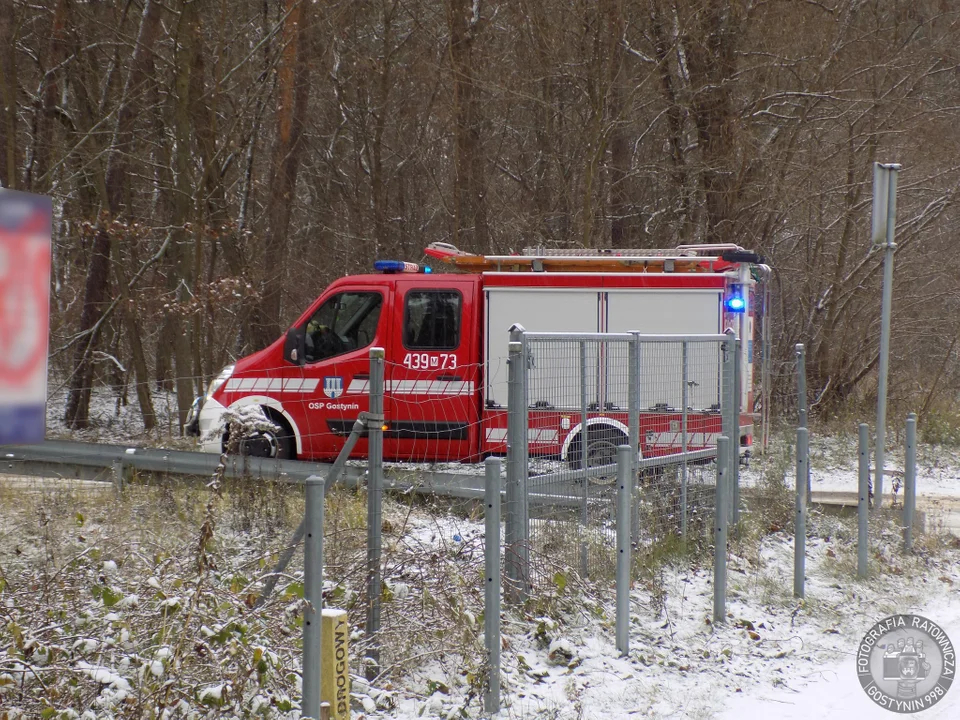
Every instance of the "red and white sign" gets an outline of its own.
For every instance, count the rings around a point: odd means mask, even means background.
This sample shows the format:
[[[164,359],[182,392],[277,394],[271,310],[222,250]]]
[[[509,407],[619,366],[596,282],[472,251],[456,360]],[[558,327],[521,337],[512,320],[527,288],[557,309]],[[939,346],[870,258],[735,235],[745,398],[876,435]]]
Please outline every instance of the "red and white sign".
[[[0,444],[42,442],[45,431],[46,380],[49,325],[49,294],[51,247],[52,203],[48,197],[0,189]]]

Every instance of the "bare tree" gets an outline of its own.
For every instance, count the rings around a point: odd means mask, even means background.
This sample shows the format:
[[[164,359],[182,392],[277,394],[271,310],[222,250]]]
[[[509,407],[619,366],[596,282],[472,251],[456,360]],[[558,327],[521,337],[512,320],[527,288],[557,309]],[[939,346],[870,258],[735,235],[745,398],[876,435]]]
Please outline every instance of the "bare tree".
[[[109,280],[112,240],[111,218],[117,218],[123,210],[128,161],[126,154],[132,141],[132,128],[135,115],[135,102],[147,78],[146,70],[160,26],[160,6],[153,0],[145,0],[139,31],[123,93],[116,114],[116,121],[106,169],[104,185],[105,200],[104,215],[100,220],[95,237],[87,274],[79,332],[82,339],[76,346],[74,369],[64,418],[68,426],[74,428],[87,427],[89,420],[89,405],[93,379],[92,350],[98,337]]]

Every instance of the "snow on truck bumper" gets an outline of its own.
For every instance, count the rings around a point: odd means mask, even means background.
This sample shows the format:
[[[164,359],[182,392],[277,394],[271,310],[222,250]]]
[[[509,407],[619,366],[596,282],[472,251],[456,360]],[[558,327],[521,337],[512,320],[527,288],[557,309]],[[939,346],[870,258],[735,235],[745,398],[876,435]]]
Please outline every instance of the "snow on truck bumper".
[[[186,423],[187,433],[199,437],[198,443],[202,452],[221,454],[223,450],[222,439],[222,425],[221,418],[226,409],[222,404],[211,398],[205,399],[201,397],[196,400]]]

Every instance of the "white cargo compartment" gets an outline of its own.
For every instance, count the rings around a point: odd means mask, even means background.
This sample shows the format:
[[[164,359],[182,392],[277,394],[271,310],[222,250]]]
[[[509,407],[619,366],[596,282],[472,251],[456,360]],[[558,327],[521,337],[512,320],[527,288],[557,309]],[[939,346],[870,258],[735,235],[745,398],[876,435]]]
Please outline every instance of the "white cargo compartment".
[[[488,403],[507,407],[507,358],[510,326],[520,323],[528,332],[554,332],[581,333],[637,331],[646,334],[718,334],[721,330],[722,294],[720,290],[694,289],[504,288],[496,287],[486,289],[486,378],[485,397]],[[615,409],[627,410],[627,344],[610,344],[598,355],[596,343],[588,343],[584,359],[575,343],[538,346],[530,371],[528,388],[530,404],[541,403],[557,409],[578,410],[581,406],[581,365],[586,361],[587,382],[585,402]],[[640,409],[668,406],[679,410],[682,404],[682,351],[680,344],[643,346],[640,361]],[[719,401],[720,356],[718,343],[697,343],[688,345],[687,368],[688,405],[695,410],[706,410]]]
[[[486,365],[486,403],[507,407],[507,359],[510,327],[518,323],[528,332],[572,332],[595,333],[600,331],[600,293],[597,288],[507,288],[495,287],[486,289],[486,345],[484,358]],[[580,397],[579,374],[579,370],[576,375],[571,375],[563,393],[576,398]],[[557,407],[562,403],[550,401]]]
[[[606,332],[639,332],[644,334],[715,335],[722,332],[722,294],[720,290],[702,289],[649,290],[645,289],[612,289],[607,292]],[[681,410],[683,395],[683,357],[681,343],[659,344],[646,343],[641,345],[639,406],[641,410],[667,407]],[[720,401],[719,385],[721,361],[720,345],[715,343],[688,343],[687,370],[688,406],[694,410],[707,410]],[[607,401],[625,408],[627,403],[626,389],[610,384]],[[627,349],[619,347],[607,363],[609,367],[627,366]]]

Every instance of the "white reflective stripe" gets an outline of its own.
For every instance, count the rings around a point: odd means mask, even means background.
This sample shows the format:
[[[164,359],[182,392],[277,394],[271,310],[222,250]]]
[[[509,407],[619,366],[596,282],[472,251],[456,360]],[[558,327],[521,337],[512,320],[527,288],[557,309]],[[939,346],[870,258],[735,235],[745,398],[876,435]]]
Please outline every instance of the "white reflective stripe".
[[[557,430],[545,428],[530,428],[528,431],[528,441],[535,443],[556,443],[558,439],[559,434]],[[489,442],[502,442],[506,440],[507,436],[507,429],[503,428],[488,428],[486,431],[486,440]]]
[[[473,394],[476,385],[470,381],[419,380],[395,380],[387,383],[387,391],[396,394],[443,395],[456,395]]]
[[[252,378],[232,379],[227,382],[226,390],[233,392],[245,392],[300,393],[308,393],[314,391],[319,383],[318,379],[309,379],[293,378],[289,379],[279,378],[261,378]]]
[[[558,436],[558,432],[554,430],[542,428],[532,428],[528,430],[528,441],[536,443],[556,443]]]
[[[226,390],[235,392],[242,391],[296,393],[310,393],[315,391],[321,380],[315,378],[287,378],[253,378],[232,379],[227,382]],[[444,395],[460,395],[473,394],[476,385],[469,381],[417,380],[395,380],[386,383],[387,392],[398,394],[427,395],[437,396]],[[352,379],[346,390],[346,394],[369,394],[369,379]]]
[[[486,431],[486,438],[488,442],[502,442],[506,440],[507,432],[506,428],[488,428]]]
[[[682,437],[680,432],[648,432],[645,437],[648,445],[657,446],[682,447]],[[700,447],[715,445],[720,433],[705,433],[698,432],[687,434],[687,446]]]
[[[353,379],[349,384],[346,391],[347,394],[369,394],[369,380],[363,379]]]

